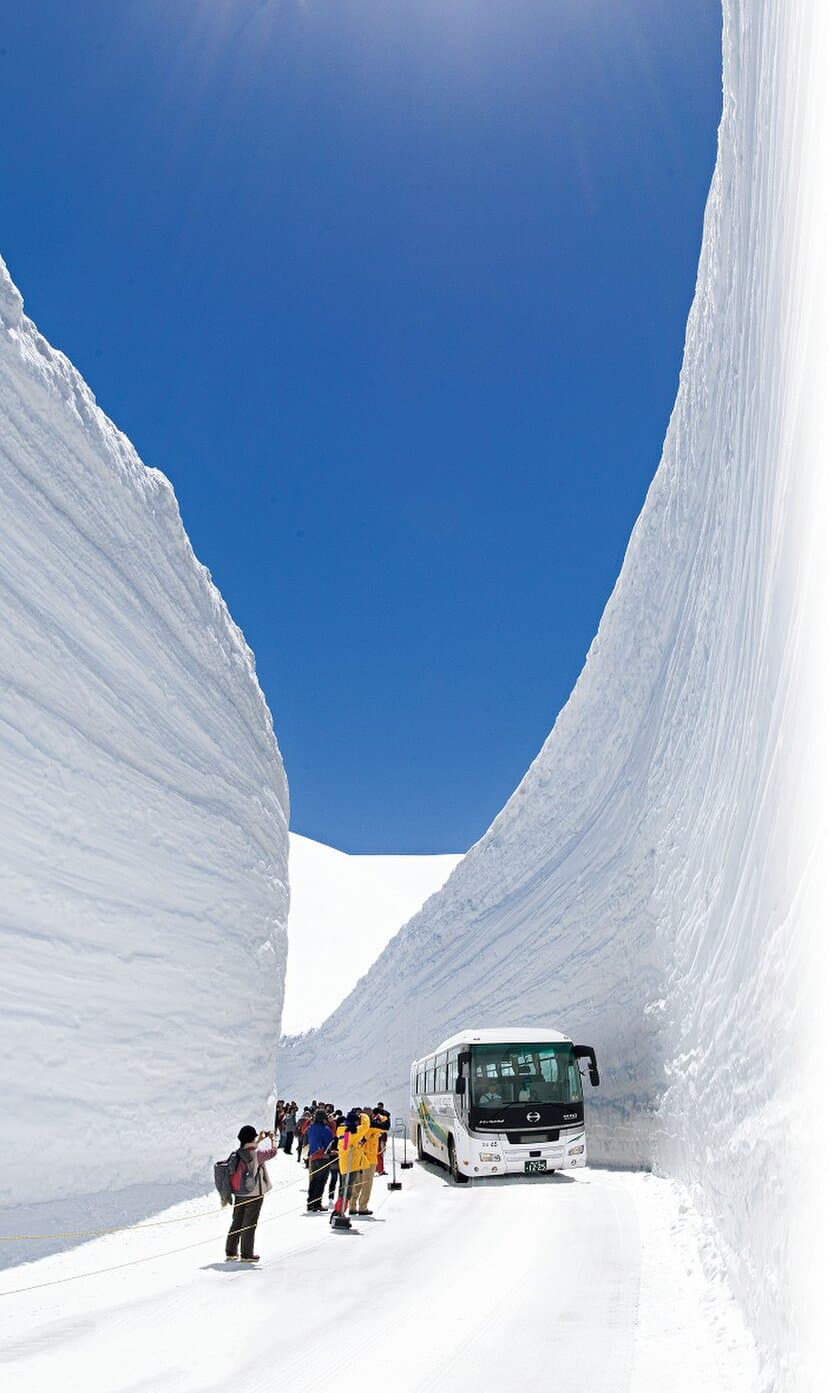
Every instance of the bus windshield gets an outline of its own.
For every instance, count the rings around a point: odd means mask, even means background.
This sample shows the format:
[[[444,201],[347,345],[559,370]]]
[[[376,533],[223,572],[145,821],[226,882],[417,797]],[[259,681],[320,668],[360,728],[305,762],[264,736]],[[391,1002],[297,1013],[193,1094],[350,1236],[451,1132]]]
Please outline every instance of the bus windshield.
[[[496,1108],[501,1105],[542,1103],[577,1104],[582,1100],[582,1085],[577,1061],[570,1043],[520,1044],[473,1045],[471,1049],[471,1095],[474,1106]]]

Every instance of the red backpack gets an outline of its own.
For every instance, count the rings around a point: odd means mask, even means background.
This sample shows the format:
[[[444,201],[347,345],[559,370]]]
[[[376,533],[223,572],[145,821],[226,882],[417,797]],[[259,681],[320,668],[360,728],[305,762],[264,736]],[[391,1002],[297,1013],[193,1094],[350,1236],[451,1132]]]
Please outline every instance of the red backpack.
[[[241,1194],[245,1181],[248,1170],[246,1163],[238,1152],[232,1155],[230,1159],[234,1164],[230,1174],[230,1186],[232,1193],[236,1195]]]

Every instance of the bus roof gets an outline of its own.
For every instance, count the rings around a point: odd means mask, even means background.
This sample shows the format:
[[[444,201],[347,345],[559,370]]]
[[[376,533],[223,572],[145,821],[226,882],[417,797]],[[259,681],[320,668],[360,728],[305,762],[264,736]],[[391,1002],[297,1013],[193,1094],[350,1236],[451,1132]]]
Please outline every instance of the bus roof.
[[[570,1042],[570,1037],[551,1028],[536,1026],[522,1026],[484,1029],[464,1030],[442,1042],[431,1054],[437,1054],[459,1046],[465,1046],[473,1044],[524,1044],[564,1042]]]

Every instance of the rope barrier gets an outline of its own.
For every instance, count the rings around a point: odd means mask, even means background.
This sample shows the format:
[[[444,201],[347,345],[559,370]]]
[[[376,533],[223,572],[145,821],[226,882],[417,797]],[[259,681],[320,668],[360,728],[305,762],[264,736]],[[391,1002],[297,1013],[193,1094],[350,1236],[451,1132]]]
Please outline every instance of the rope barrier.
[[[0,1298],[22,1294],[75,1281],[107,1274],[130,1267],[172,1256],[202,1246],[206,1246],[211,1242],[215,1243],[219,1240],[215,1237],[159,1254],[155,1254],[91,1271],[74,1274],[64,1277],[0,1292]]]
[[[152,1221],[143,1221],[130,1225],[75,1231],[57,1231],[53,1233],[19,1234],[0,1234],[0,1242],[34,1241],[41,1240],[47,1241],[95,1237],[122,1232],[129,1232],[139,1229],[186,1222],[216,1213],[218,1209],[213,1209],[175,1218]]]
[[[162,1253],[149,1254],[144,1257],[127,1261],[91,1271],[73,1274],[44,1282],[0,1292],[0,1298],[29,1292],[109,1273],[149,1262],[156,1261],[204,1246],[219,1243],[219,1235],[214,1236]],[[265,1224],[287,1217],[298,1211],[289,1209],[281,1214],[270,1216],[262,1222]],[[258,1225],[251,1225],[239,1231],[244,1232]],[[289,1188],[290,1182],[286,1187],[273,1187],[277,1189]],[[219,1211],[207,1211],[214,1213]]]
[[[159,1260],[201,1247],[219,1243],[219,1234],[163,1253],[152,1254],[89,1272],[78,1273],[0,1292],[0,1298],[13,1296],[113,1272]],[[81,1235],[71,1234],[66,1236],[99,1236],[176,1222],[183,1222],[223,1212],[226,1206],[216,1209],[204,1211],[198,1214],[182,1216],[178,1219],[155,1221],[109,1229],[87,1231]],[[281,1193],[300,1183],[297,1176],[281,1184],[273,1185],[270,1193]],[[283,1210],[280,1214],[271,1215],[262,1221],[264,1225],[284,1219],[299,1211],[296,1209]],[[314,1171],[307,1170],[308,1177],[330,1167],[332,1161]],[[240,1235],[258,1226],[259,1221],[238,1231]],[[64,1235],[32,1235],[35,1238],[58,1238]],[[259,1197],[251,1195],[250,1200]]]
[[[0,1234],[0,1242],[39,1241],[49,1241],[90,1237],[97,1237],[120,1232],[129,1232],[139,1229],[187,1222],[212,1215],[218,1212],[218,1207],[197,1213],[153,1221],[143,1221],[127,1225],[85,1230],[61,1232],[26,1234]],[[286,1185],[272,1186],[272,1189],[282,1190],[292,1183],[287,1181]],[[328,1165],[317,1169],[328,1169]]]

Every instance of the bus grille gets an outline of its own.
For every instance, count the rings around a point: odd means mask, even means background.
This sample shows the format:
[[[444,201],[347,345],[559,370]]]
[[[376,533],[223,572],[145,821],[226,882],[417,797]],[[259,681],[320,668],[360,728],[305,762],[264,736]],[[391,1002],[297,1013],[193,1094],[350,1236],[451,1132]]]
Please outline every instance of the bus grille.
[[[506,1134],[508,1142],[515,1145],[527,1145],[556,1142],[559,1140],[559,1128],[543,1132],[518,1132]]]

